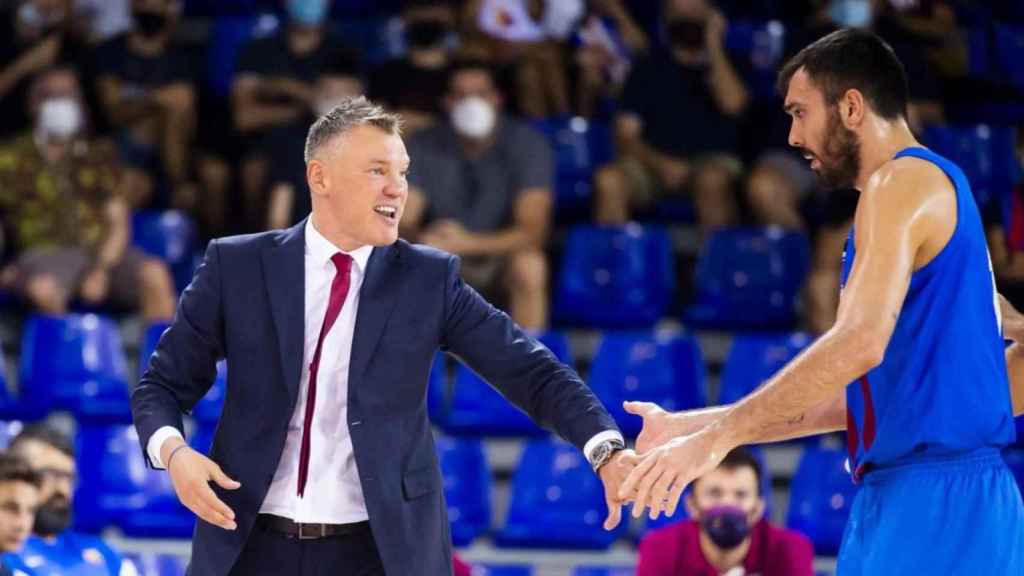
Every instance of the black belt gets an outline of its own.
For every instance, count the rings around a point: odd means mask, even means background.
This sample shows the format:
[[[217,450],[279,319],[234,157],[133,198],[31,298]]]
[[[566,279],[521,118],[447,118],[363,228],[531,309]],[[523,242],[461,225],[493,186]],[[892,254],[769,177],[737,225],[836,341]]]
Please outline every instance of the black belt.
[[[363,532],[369,529],[368,521],[344,524],[297,523],[290,519],[270,514],[259,514],[257,522],[267,529],[295,538],[302,540],[351,535]]]

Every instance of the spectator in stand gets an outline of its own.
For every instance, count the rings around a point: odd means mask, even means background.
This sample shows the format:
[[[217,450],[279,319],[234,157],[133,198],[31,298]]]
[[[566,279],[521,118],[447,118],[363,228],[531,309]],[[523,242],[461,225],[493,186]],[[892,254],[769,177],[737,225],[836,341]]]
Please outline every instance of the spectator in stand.
[[[614,121],[619,157],[596,173],[595,219],[602,224],[622,224],[630,220],[636,207],[647,208],[664,196],[689,192],[693,197],[701,231],[706,232],[734,223],[738,214],[732,186],[743,169],[738,154],[738,123],[749,99],[747,90],[724,48],[725,20],[712,4],[704,0],[670,0],[665,3],[666,30],[672,43],[668,53],[655,54],[634,68],[623,92],[620,112]]]
[[[441,104],[447,88],[447,69],[451,60],[451,53],[455,39],[456,9],[452,4],[433,0],[416,0],[404,3],[401,17],[407,49],[405,56],[384,63],[372,71],[370,79],[370,93],[374,99],[384,103],[392,110],[402,115],[404,123],[403,133],[407,136],[438,121],[443,115]]]
[[[632,61],[647,52],[649,43],[644,31],[633,19],[622,0],[595,0],[589,3],[589,9],[575,37],[579,45],[574,56],[578,74],[576,85],[576,104],[578,113],[584,117],[592,117],[598,112],[602,100],[618,98],[630,70]]]
[[[27,538],[31,535],[39,500],[40,478],[24,460],[8,453],[1,453],[0,458],[0,555],[0,576],[10,576],[17,573],[21,565],[17,557],[11,557],[21,551]]]
[[[127,576],[135,574],[134,565],[125,560],[98,537],[77,533],[68,529],[71,523],[72,500],[77,474],[73,447],[70,438],[46,424],[34,424],[28,426],[11,441],[10,452],[26,461],[32,469],[41,479],[39,502],[32,535],[17,556],[23,566],[29,567],[32,576],[62,576],[76,574],[92,576]]]
[[[87,114],[76,75],[68,68],[56,68],[40,74],[29,92],[36,127],[14,140],[0,145],[0,219],[13,245],[13,263],[0,272],[0,284],[22,296],[32,306],[48,314],[63,314],[75,298],[91,305],[140,310],[147,321],[169,321],[175,310],[175,290],[166,264],[130,247],[130,210],[121,192],[122,183],[113,146],[88,138]]]
[[[525,329],[542,330],[548,323],[548,263],[543,250],[552,214],[552,184],[554,171],[552,153],[544,137],[521,122],[500,113],[503,100],[488,65],[477,62],[461,62],[451,72],[445,104],[451,121],[420,131],[408,140],[408,151],[414,163],[409,176],[409,195],[400,227],[404,238],[425,243],[461,256],[463,279],[487,295],[505,295],[512,318]]]
[[[811,576],[813,572],[813,549],[807,538],[795,532],[775,527],[764,519],[765,501],[761,489],[761,466],[747,450],[739,448],[729,453],[717,468],[694,482],[684,504],[691,519],[657,529],[647,534],[640,543],[637,576],[666,576],[670,575],[711,576],[741,574],[757,574],[761,576]]]
[[[276,161],[274,143],[304,141],[306,131],[318,114],[318,84],[325,76],[349,84],[348,93],[356,93],[362,90],[358,59],[341,38],[329,29],[326,23],[329,6],[327,0],[286,0],[288,22],[278,33],[270,37],[255,40],[241,50],[231,92],[231,97],[235,126],[247,144],[241,166],[242,211],[246,229],[263,230],[267,222],[270,157]],[[302,147],[293,145],[289,150],[293,154]],[[302,140],[295,140],[300,133]]]
[[[189,210],[197,207],[197,190],[192,178],[190,147],[196,126],[196,95],[191,62],[186,50],[174,40],[179,4],[173,0],[131,0],[133,25],[129,31],[102,44],[96,50],[99,73],[97,85],[106,118],[117,132],[119,152],[127,169],[129,201],[135,208],[171,206]]]

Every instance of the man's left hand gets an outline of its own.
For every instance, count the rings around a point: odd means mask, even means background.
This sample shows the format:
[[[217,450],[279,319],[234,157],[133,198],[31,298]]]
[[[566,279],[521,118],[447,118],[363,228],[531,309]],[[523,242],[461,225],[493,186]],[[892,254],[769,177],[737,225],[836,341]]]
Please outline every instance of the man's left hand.
[[[79,289],[79,292],[82,299],[92,304],[98,304],[105,300],[109,291],[109,273],[105,270],[101,268],[95,268],[85,275]]]
[[[620,523],[622,506],[626,504],[627,499],[620,498],[620,489],[623,482],[641,459],[633,450],[625,449],[617,452],[603,465],[598,469],[598,474],[604,486],[608,515],[603,526],[607,530],[612,530]]]
[[[721,446],[720,434],[714,425],[691,435],[674,439],[647,453],[622,484],[618,494],[620,499],[633,499],[633,517],[639,517],[645,508],[650,508],[649,519],[656,519],[663,510],[668,517],[674,515],[683,491],[691,482],[716,468],[729,451]]]

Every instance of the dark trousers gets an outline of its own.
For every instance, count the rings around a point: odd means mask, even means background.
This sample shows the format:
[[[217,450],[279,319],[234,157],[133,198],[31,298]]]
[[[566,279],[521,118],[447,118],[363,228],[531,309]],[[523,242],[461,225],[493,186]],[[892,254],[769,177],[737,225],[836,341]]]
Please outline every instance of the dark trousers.
[[[231,572],[230,576],[386,576],[368,523],[361,529],[351,534],[315,539],[303,540],[270,530],[261,522],[257,521],[240,556]]]

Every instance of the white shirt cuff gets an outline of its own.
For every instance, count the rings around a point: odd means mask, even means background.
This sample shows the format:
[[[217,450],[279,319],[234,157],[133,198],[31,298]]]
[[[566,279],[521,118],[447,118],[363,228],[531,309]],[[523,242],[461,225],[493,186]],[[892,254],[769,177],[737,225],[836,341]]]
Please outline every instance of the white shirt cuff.
[[[160,450],[163,444],[167,439],[176,437],[184,440],[182,433],[173,426],[165,426],[160,428],[151,436],[147,446],[147,451],[152,465],[158,469],[164,469],[165,467],[160,457]]]
[[[591,454],[598,445],[606,441],[616,439],[625,444],[624,438],[620,432],[616,430],[606,430],[595,435],[589,440],[587,442],[584,447],[584,454],[588,461],[591,461]]]

